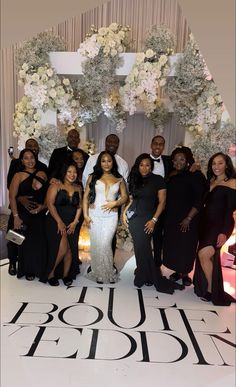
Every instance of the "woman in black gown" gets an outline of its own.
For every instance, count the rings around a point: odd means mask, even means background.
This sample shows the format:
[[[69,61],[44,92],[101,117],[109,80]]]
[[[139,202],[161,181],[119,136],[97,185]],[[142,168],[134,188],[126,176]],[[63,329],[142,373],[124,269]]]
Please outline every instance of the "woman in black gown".
[[[190,172],[189,170],[191,163],[189,158],[189,154],[185,149],[180,147],[175,149],[172,153],[171,158],[174,169],[167,182],[167,196],[165,213],[164,228],[163,259],[163,264],[170,269],[176,271],[170,276],[170,280],[177,281],[182,278],[183,285],[187,286],[191,285],[191,279],[188,274],[192,271],[197,249],[198,237],[199,211],[202,205],[207,186],[206,179],[200,171]]]
[[[138,287],[145,285],[154,285],[157,291],[173,294],[174,289],[182,289],[183,287],[170,281],[164,277],[162,277],[160,272],[154,263],[151,242],[152,234],[159,217],[165,207],[166,187],[164,180],[161,176],[152,174],[154,162],[149,154],[144,153],[138,156],[133,167],[132,167],[128,181],[129,182],[130,202],[123,212],[123,223],[128,226],[134,243],[134,249],[137,267],[135,273],[134,285]],[[128,215],[134,212],[132,218]]]
[[[48,190],[47,197],[47,204],[49,211],[49,213],[46,218],[46,229],[48,241],[48,258],[47,277],[48,283],[52,286],[58,286],[59,284],[58,278],[63,278],[63,282],[67,286],[71,285],[76,276],[79,272],[78,251],[78,240],[81,224],[79,220],[81,215],[82,195],[82,191],[81,186],[75,184],[77,177],[76,165],[70,163],[63,166],[60,179],[61,183],[57,184],[51,184]]]
[[[24,234],[26,238],[21,246],[19,246],[19,257],[18,262],[17,277],[20,278],[25,275],[27,280],[33,280],[35,276],[41,279],[46,265],[46,239],[44,226],[44,222],[46,205],[44,204],[47,188],[47,177],[45,172],[37,170],[36,167],[37,162],[36,157],[32,150],[28,149],[25,149],[20,152],[19,158],[22,164],[22,171],[16,173],[13,178],[9,190],[9,195],[11,211],[10,222],[9,220],[10,227],[17,230],[21,229],[23,224],[25,229]],[[20,196],[29,196],[35,204],[33,209],[29,210],[16,200]]]
[[[198,258],[196,262],[194,277],[194,287],[195,293],[205,301],[211,301],[216,305],[230,305],[231,302],[235,302],[235,299],[228,294],[224,292],[223,279],[220,258],[220,249],[232,233],[234,225],[233,212],[236,208],[236,186],[235,171],[231,160],[229,156],[220,152],[213,155],[209,161],[207,174],[210,184],[210,189],[207,195],[201,218],[200,237],[198,253]]]

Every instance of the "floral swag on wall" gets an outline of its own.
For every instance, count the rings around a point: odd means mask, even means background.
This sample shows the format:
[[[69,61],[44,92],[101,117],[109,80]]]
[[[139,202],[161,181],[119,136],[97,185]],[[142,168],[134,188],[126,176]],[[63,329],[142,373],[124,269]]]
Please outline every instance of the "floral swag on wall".
[[[219,126],[223,110],[223,102],[207,69],[204,60],[191,34],[183,54],[177,62],[174,77],[168,77],[170,71],[169,58],[174,52],[176,44],[175,37],[166,26],[152,27],[148,33],[144,43],[144,52],[137,53],[135,62],[130,73],[122,83],[116,76],[116,69],[122,65],[121,53],[130,50],[129,27],[113,23],[108,27],[104,27],[97,29],[93,26],[78,50],[85,59],[82,64],[83,74],[79,80],[74,81],[58,75],[50,65],[49,56],[49,51],[65,51],[62,39],[47,32],[41,33],[24,44],[17,52],[17,60],[19,71],[19,82],[24,88],[24,96],[16,105],[14,117],[14,135],[18,137],[18,145],[21,150],[27,138],[33,137],[39,140],[41,148],[50,149],[48,143],[52,137],[52,147],[57,147],[62,141],[58,128],[54,127],[55,135],[44,136],[43,133],[53,133],[52,126],[43,127],[41,123],[41,111],[53,110],[57,112],[57,118],[68,130],[72,127],[79,127],[91,122],[95,122],[100,114],[104,113],[113,124],[118,132],[122,131],[126,125],[127,114],[132,115],[138,110],[142,110],[151,121],[159,133],[163,132],[163,128],[169,117],[169,111],[164,102],[166,98],[170,100],[179,123],[191,132],[199,143],[209,137],[205,134]],[[51,155],[45,152],[46,159]],[[47,147],[44,142],[47,137]],[[206,159],[210,154],[206,152]],[[211,140],[217,136],[211,136]]]

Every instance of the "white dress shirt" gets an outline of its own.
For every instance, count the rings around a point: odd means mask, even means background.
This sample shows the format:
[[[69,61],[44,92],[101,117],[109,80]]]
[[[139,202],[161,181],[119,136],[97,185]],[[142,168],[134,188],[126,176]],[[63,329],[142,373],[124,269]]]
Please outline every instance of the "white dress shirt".
[[[165,175],[165,172],[163,160],[161,156],[155,159],[150,153],[150,157],[154,160],[161,160],[158,162],[159,161],[154,161],[154,167],[152,172],[153,174],[162,176],[164,179]]]
[[[91,155],[88,160],[85,167],[84,172],[83,170],[82,181],[83,187],[85,188],[87,180],[89,176],[93,171],[93,167],[94,167],[97,161],[98,157],[100,153],[96,153],[98,154]],[[124,179],[126,182],[127,180],[129,171],[127,162],[117,154],[115,154],[115,158],[118,166],[118,171]]]

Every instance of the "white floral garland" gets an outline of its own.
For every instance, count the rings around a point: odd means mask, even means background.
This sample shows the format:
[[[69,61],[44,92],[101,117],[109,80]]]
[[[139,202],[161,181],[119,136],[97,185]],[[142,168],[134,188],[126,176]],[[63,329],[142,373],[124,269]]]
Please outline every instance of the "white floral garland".
[[[141,107],[146,115],[148,116],[157,108],[158,93],[158,89],[166,84],[166,78],[169,72],[168,56],[163,54],[156,58],[156,54],[152,49],[148,49],[146,52],[137,54],[135,63],[130,73],[125,80],[125,85],[120,90],[124,109],[128,111],[130,115],[133,115],[136,110]]]

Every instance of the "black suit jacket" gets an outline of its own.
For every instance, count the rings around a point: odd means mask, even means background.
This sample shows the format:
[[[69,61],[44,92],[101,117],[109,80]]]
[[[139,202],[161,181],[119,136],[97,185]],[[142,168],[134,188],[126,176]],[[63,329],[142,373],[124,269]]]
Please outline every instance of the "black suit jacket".
[[[10,165],[7,176],[7,188],[9,189],[11,182],[15,174],[21,170],[21,163],[20,159],[13,159],[10,164]],[[48,177],[48,169],[47,165],[38,160],[36,166],[37,170],[40,170],[45,172]]]
[[[66,145],[65,147],[54,149],[49,161],[49,168],[48,166],[49,173],[49,177],[52,178],[52,177],[59,178],[60,176],[60,172],[63,165],[67,160],[71,152],[70,149],[69,151]],[[86,163],[89,157],[89,156],[86,152],[79,148],[78,148],[84,156],[85,162]]]
[[[171,162],[171,157],[167,155],[161,155],[161,157],[163,161],[165,174],[164,178],[167,179],[169,175],[173,168],[172,161]]]

